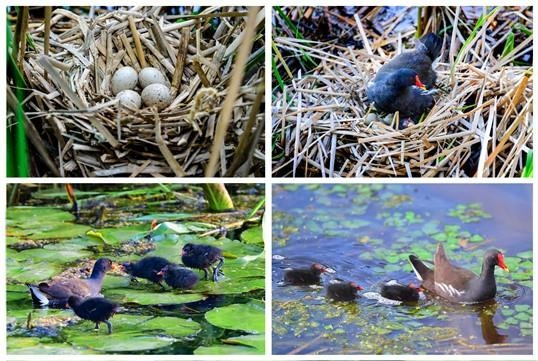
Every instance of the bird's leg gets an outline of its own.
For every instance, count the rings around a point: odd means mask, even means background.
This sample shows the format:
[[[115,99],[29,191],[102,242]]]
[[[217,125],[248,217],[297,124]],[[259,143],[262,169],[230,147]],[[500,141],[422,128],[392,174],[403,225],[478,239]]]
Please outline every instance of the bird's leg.
[[[94,330],[97,331],[99,330],[99,322],[97,322],[96,321]]]
[[[106,320],[103,322],[107,324],[108,332],[108,334],[111,334],[112,332],[112,326],[110,322],[111,321]]]
[[[166,289],[164,285],[163,286],[162,281],[161,281],[157,283],[161,288],[161,290],[166,291]]]
[[[224,262],[224,258],[221,257],[219,260],[219,262],[215,268],[213,274],[213,281],[216,282],[218,281],[218,276],[221,271],[220,270]]]
[[[204,268],[203,270],[204,272],[204,280],[208,280],[208,274],[207,269]]]

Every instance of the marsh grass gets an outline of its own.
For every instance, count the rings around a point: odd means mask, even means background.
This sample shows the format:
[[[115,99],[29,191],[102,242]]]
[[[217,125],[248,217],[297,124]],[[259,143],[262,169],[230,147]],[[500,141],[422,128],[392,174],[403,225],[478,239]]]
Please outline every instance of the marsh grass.
[[[357,177],[361,176],[402,177],[517,177],[521,176],[532,149],[532,67],[518,64],[522,56],[533,51],[532,14],[528,8],[504,8],[484,9],[477,19],[468,19],[461,8],[438,7],[429,9],[432,19],[423,22],[422,32],[438,32],[443,39],[443,52],[434,66],[438,74],[436,104],[419,123],[403,130],[394,127],[399,121],[397,113],[388,124],[378,121],[369,121],[369,114],[376,111],[366,103],[365,88],[378,69],[411,42],[415,34],[415,29],[391,32],[404,15],[400,14],[381,24],[384,32],[380,35],[365,25],[373,22],[370,13],[349,19],[355,32],[354,38],[362,42],[363,48],[344,47],[333,41],[321,42],[287,36],[277,36],[287,31],[274,30],[274,47],[287,56],[273,56],[273,73],[306,54],[320,64],[312,70],[295,69],[291,79],[279,79],[272,105],[273,175],[287,177]],[[508,35],[517,30],[524,38],[512,46]],[[520,31],[521,26],[529,31]]]

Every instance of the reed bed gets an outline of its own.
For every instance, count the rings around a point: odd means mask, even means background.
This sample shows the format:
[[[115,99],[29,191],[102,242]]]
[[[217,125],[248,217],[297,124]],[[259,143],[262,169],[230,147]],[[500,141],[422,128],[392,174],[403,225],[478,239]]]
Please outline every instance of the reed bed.
[[[264,10],[259,8],[207,7],[196,15],[170,15],[161,7],[133,7],[107,11],[90,8],[89,13],[82,15],[66,9],[55,8],[42,19],[29,18],[26,25],[22,24],[20,13],[13,31],[16,35],[20,27],[26,27],[26,42],[17,47],[17,36],[13,53],[26,84],[26,93],[22,102],[27,135],[33,145],[40,144],[33,165],[33,176],[237,176],[262,176],[264,171]],[[115,71],[121,66],[131,66],[138,71],[147,66],[157,67],[170,81],[173,102],[163,110],[147,107],[138,110],[123,108],[111,93],[110,80]],[[8,74],[8,98],[15,93],[15,81]],[[8,122],[14,115],[8,112]]]
[[[424,9],[418,20],[423,34],[429,31],[440,32],[444,42],[442,54],[434,67],[438,74],[436,104],[420,123],[398,131],[398,116],[384,118],[373,115],[374,109],[367,101],[364,89],[379,68],[412,41],[416,28],[392,31],[405,16],[416,9],[406,8],[398,15],[380,24],[376,30],[369,26],[379,7],[343,20],[354,34],[353,39],[362,44],[361,48],[340,46],[336,41],[314,41],[297,36],[284,36],[291,31],[278,31],[274,39],[278,69],[284,74],[291,75],[284,88],[278,87],[272,103],[273,175],[288,177],[518,177],[532,165],[532,67],[517,63],[526,54],[532,57],[532,33],[514,46],[506,47],[506,40],[517,22],[532,30],[532,12],[527,8],[490,8],[473,24],[461,8],[437,7]],[[318,64],[308,72],[301,66],[286,65],[309,58]],[[335,9],[329,9],[325,15],[343,18]],[[293,18],[297,10],[285,9],[288,17]],[[303,9],[303,15],[309,13],[309,9]],[[499,47],[504,53],[499,56]]]

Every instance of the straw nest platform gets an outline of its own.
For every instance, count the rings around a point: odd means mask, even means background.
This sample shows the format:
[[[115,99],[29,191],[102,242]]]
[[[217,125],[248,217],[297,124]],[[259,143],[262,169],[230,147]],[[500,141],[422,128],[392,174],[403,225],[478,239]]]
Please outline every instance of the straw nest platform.
[[[315,42],[287,37],[279,37],[274,40],[279,51],[319,59],[319,66],[305,76],[299,71],[284,92],[280,93],[272,103],[273,135],[276,146],[273,152],[273,175],[304,177],[312,176],[337,177],[375,176],[380,177],[449,177],[466,176],[507,177],[520,176],[532,147],[532,68],[513,65],[513,59],[532,51],[532,35],[502,58],[493,55],[494,48],[503,44],[506,37],[498,35],[514,24],[495,12],[467,45],[460,31],[444,34],[444,50],[435,68],[438,73],[436,104],[420,123],[403,130],[397,130],[398,115],[390,116],[386,122],[373,120],[375,109],[366,102],[365,88],[378,69],[395,55],[382,50],[385,45],[392,43],[397,52],[401,51],[404,43],[411,44],[415,29],[389,37],[391,25],[383,36],[378,36],[366,30],[358,16],[352,22],[358,38],[365,47],[359,50],[343,47],[330,43]],[[496,23],[495,34],[485,31],[494,19]],[[452,12],[454,21],[449,24],[458,29],[458,15]],[[532,19],[526,18],[527,26],[532,28]],[[494,35],[501,38],[493,42]]]
[[[23,74],[29,88],[24,105],[25,116],[35,130],[28,132],[31,141],[44,143],[47,154],[40,153],[48,167],[42,167],[40,175],[81,176],[212,176],[246,176],[263,175],[264,162],[263,59],[263,9],[257,9],[248,16],[248,8],[207,8],[195,16],[174,16],[165,14],[162,7],[136,7],[92,14],[79,15],[65,9],[53,9],[49,27],[43,19],[33,20],[30,15],[27,33],[30,41],[22,57]],[[111,92],[110,81],[114,71],[123,66],[133,66],[137,71],[146,66],[157,67],[169,80],[173,97],[171,105],[161,110],[146,107],[139,110],[123,108]],[[217,164],[212,172],[206,169],[213,151]],[[219,128],[219,122],[227,122],[226,127]],[[216,144],[221,131],[222,144]]]

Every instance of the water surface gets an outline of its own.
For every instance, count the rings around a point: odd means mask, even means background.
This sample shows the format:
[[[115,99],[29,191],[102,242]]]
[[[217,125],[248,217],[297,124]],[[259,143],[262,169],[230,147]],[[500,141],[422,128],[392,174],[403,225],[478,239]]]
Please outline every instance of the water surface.
[[[273,353],[278,354],[296,353],[332,354],[532,354],[532,190],[530,185],[315,185],[274,185],[273,191]],[[326,300],[324,287],[296,287],[279,285],[285,268],[307,266],[314,262],[320,262],[334,269],[337,273],[323,276],[325,286],[332,279],[353,280],[365,288],[364,292],[377,292],[382,282],[395,279],[403,283],[418,282],[407,260],[410,253],[425,259],[432,259],[438,242],[443,242],[449,258],[459,265],[479,273],[484,252],[491,247],[504,251],[510,274],[496,268],[498,294],[495,300],[486,304],[470,306],[453,305],[431,297],[416,305],[388,306],[363,297],[352,303],[336,303]]]

